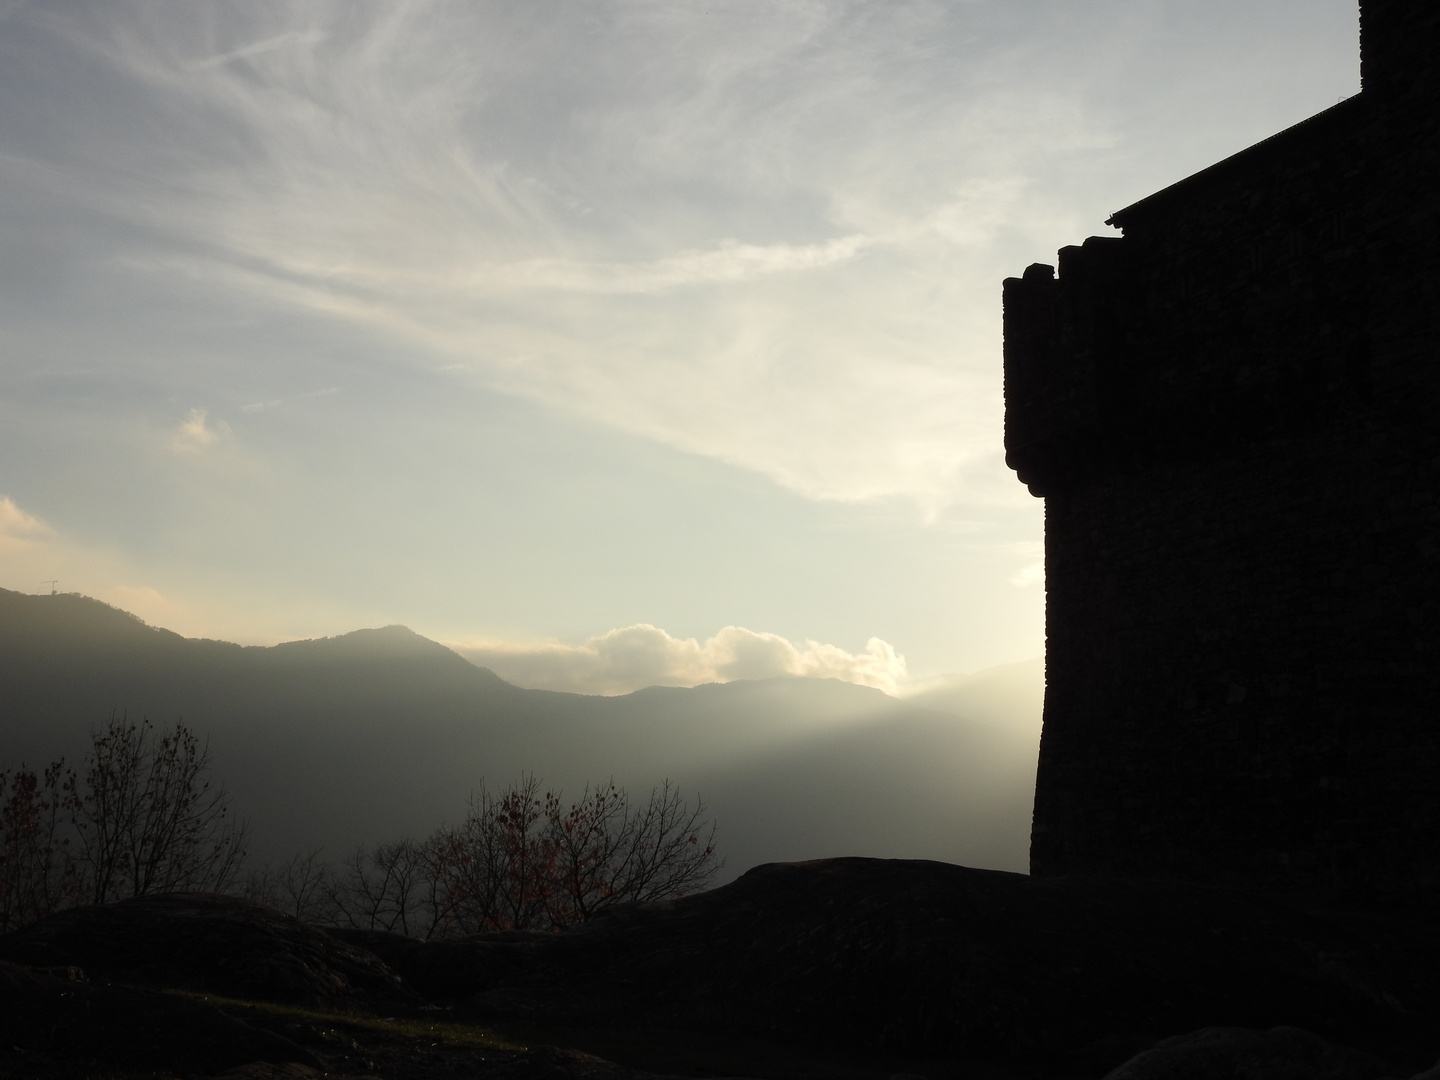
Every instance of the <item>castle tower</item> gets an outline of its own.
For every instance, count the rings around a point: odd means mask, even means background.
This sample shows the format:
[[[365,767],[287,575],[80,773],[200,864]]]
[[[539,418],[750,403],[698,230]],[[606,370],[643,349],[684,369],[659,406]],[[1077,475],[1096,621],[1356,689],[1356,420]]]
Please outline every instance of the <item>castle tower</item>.
[[[1364,0],[1361,5],[1361,70],[1363,91],[1372,96],[1401,96],[1416,95],[1434,98],[1440,85],[1440,7],[1423,0]]]
[[[1440,5],[1401,0],[1362,3],[1364,91],[1350,100],[1114,214],[1121,235],[1062,250],[1056,271],[1039,265],[1005,282],[1006,460],[1046,504],[1047,691],[1032,840],[1034,874],[1107,873],[1419,895],[1440,885],[1440,324],[1440,136],[1435,87]]]

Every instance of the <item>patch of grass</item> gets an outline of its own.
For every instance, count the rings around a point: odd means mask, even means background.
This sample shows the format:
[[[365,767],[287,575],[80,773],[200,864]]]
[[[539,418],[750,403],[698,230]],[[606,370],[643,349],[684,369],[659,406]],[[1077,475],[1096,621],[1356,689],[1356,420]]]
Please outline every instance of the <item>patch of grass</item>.
[[[415,1043],[459,1049],[525,1051],[529,1045],[506,1036],[489,1026],[435,1018],[423,1015],[380,1017],[262,1001],[245,1000],[169,989],[170,994],[207,1002],[220,1008],[238,1010],[254,1018],[267,1017],[287,1025],[304,1027],[324,1039],[327,1034],[348,1033],[350,1037],[367,1036],[393,1042]]]
[[[333,1062],[337,1058],[363,1070],[416,1078],[461,1075],[454,1069],[463,1064],[473,1071],[521,1056],[533,1047],[550,1046],[585,1052],[629,1068],[697,1077],[748,1076],[785,1080],[868,1080],[900,1072],[934,1076],[947,1071],[940,1063],[886,1055],[859,1054],[837,1048],[789,1045],[760,1039],[664,1029],[576,1028],[517,1022],[474,1022],[424,1013],[384,1017],[178,991],[166,991],[212,1004],[244,1021],[307,1045]]]

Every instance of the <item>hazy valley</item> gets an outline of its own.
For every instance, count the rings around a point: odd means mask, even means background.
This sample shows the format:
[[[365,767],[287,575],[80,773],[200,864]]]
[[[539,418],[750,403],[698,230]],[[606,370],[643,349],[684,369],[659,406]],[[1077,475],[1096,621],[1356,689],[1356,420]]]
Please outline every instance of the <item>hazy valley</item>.
[[[667,778],[708,804],[726,864],[717,884],[763,862],[854,855],[930,859],[1020,872],[1025,869],[1042,685],[1039,660],[959,679],[935,680],[906,702],[864,687],[829,680],[785,679],[645,690],[613,698],[520,689],[405,628],[393,627],[264,648],[180,637],[81,595],[36,596],[0,591],[0,694],[6,712],[0,767],[83,757],[91,730],[115,711],[169,725],[178,719],[209,740],[213,773],[226,784],[234,812],[251,823],[251,866],[321,846],[337,862],[357,844],[422,835],[463,815],[469,793],[482,779],[499,786],[528,771],[576,796],[586,783],[609,780],[642,793]]]

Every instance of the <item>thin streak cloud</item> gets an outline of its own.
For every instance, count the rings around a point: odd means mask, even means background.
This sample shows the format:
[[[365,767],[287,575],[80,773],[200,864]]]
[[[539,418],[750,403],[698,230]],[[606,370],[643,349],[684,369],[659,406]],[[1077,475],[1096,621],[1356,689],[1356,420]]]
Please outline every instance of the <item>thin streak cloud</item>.
[[[325,35],[315,31],[292,31],[218,55],[196,61],[191,65],[193,70],[201,70],[226,64],[238,59],[250,59],[271,51],[292,46],[307,48],[315,46],[325,39]]]
[[[504,269],[503,273],[517,282],[535,287],[608,293],[649,293],[692,285],[739,282],[760,276],[828,267],[851,259],[875,241],[863,236],[853,235],[811,245],[772,244],[768,245],[745,244],[733,239],[722,240],[715,250],[682,252],[647,264],[581,264],[546,259],[523,262]]]

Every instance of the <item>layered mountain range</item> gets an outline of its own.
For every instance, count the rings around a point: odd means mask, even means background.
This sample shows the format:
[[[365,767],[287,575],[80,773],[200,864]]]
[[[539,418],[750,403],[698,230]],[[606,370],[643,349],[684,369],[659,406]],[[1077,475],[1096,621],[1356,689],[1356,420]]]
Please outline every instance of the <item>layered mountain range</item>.
[[[933,859],[999,869],[1025,869],[1038,725],[1038,673],[1034,662],[933,684],[908,703],[872,689],[832,680],[794,678],[647,689],[614,698],[518,688],[433,641],[397,626],[264,647],[181,637],[100,602],[74,594],[34,596],[0,590],[0,767],[82,759],[92,730],[115,712],[164,727],[181,720],[208,742],[213,775],[226,785],[234,812],[250,822],[252,859],[256,863],[318,848],[337,861],[359,844],[421,835],[463,816],[469,795],[482,781],[495,790],[529,771],[573,798],[587,784],[612,780],[641,795],[666,778],[704,800],[717,827],[725,881],[761,862],[852,855]]]

